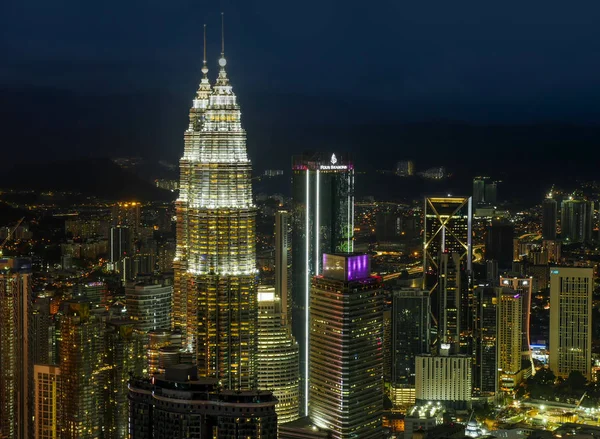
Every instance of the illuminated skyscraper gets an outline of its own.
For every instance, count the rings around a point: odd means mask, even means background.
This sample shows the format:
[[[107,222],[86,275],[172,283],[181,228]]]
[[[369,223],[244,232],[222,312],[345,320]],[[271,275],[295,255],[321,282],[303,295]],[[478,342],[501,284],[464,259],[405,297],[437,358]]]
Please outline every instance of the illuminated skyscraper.
[[[43,365],[34,364],[34,412],[35,416],[34,431],[34,439],[60,439],[60,432],[58,428],[59,395],[60,389],[60,368],[57,366]]]
[[[497,343],[498,355],[498,370],[500,374],[500,388],[503,390],[514,390],[520,381],[519,373],[521,369],[522,331],[522,304],[523,298],[520,294],[509,288],[501,288],[498,299]]]
[[[31,340],[31,316],[32,312],[31,293],[31,261],[26,259],[0,259],[0,439],[28,439],[33,431],[32,416],[33,390],[31,386],[33,379],[33,364],[31,360],[32,351]]]
[[[308,374],[308,349],[309,293],[312,276],[321,274],[321,258],[324,253],[353,252],[354,206],[354,167],[348,156],[337,154],[317,154],[300,155],[293,158],[292,193],[293,204],[292,219],[293,228],[292,235],[292,321],[293,333],[300,347],[301,399],[301,413],[306,415],[308,407],[308,383],[305,378]]]
[[[276,406],[277,415],[279,424],[293,421],[299,418],[299,365],[298,345],[292,335],[290,326],[284,323],[282,316],[282,301],[275,294],[273,288],[269,289],[259,289],[258,296],[259,315],[258,320],[258,354],[257,358],[258,380],[259,389],[272,391],[278,402]]]
[[[579,371],[590,381],[591,375],[592,331],[592,295],[594,287],[593,278],[593,268],[565,267],[552,267],[550,275],[550,339],[549,366],[558,377],[567,378],[570,372]]]
[[[253,388],[256,384],[257,321],[255,227],[256,210],[252,200],[251,164],[246,151],[246,133],[241,124],[241,112],[225,70],[226,62],[223,49],[219,63],[220,69],[216,83],[212,89],[208,81],[206,60],[202,69],[203,77],[191,109],[189,125],[184,135],[185,146],[180,165],[181,176],[179,197],[176,203],[177,227],[177,246],[174,264],[174,306],[173,327],[181,329],[184,339],[184,348],[195,355],[200,376],[219,378],[226,388],[237,389]]]
[[[369,256],[365,254],[323,254],[323,275],[313,277],[311,294],[310,333],[309,416],[317,426],[331,431],[334,439],[364,438],[382,438],[383,389],[383,365],[382,348],[383,326],[383,300],[381,279],[370,275],[370,265]]]
[[[522,339],[521,343],[522,347],[522,355],[530,360],[533,369],[533,360],[531,356],[530,345],[531,344],[530,337],[531,305],[533,290],[533,277],[500,277],[500,283],[501,287],[510,288],[520,295],[522,299],[522,318],[521,327]]]
[[[438,343],[453,344],[453,351],[458,352],[456,344],[459,339],[461,351],[472,353],[466,346],[468,335],[472,330],[474,316],[470,275],[472,268],[472,210],[471,197],[426,197],[424,211],[424,284],[432,296],[432,307],[438,327]]]

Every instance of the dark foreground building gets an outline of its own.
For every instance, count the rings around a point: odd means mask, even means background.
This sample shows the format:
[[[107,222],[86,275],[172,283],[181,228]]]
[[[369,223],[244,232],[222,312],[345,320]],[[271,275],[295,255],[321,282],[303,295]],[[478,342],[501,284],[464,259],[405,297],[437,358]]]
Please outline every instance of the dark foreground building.
[[[167,369],[165,375],[157,375],[149,379],[131,379],[129,387],[130,438],[135,439],[187,439],[214,438],[218,439],[253,438],[277,439],[277,418],[275,408],[277,400],[269,391],[244,391],[220,390],[217,379],[198,378],[196,367],[191,365],[178,365]]]

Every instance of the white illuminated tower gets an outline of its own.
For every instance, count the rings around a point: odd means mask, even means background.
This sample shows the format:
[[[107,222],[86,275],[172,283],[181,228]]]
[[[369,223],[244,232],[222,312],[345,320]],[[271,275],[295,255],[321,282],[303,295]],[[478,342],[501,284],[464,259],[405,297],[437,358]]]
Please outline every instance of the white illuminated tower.
[[[180,162],[181,177],[179,198],[176,203],[177,221],[177,246],[174,264],[175,278],[173,328],[182,330],[185,349],[194,353],[200,375],[219,379],[226,388],[235,389],[253,388],[256,383],[257,316],[255,234],[256,209],[252,202],[251,165],[246,152],[246,134],[241,124],[241,112],[226,73],[224,46],[219,61],[220,69],[216,83],[212,89],[208,81],[206,61],[202,70],[203,77],[190,112],[190,124],[184,135],[185,143],[184,155]]]

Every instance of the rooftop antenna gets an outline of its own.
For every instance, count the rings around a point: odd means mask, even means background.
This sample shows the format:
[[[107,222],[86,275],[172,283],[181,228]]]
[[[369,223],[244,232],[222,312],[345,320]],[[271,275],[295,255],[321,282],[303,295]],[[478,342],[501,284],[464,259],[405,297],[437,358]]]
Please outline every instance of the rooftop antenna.
[[[224,56],[224,12],[222,12],[221,15],[222,39],[222,50],[221,54],[223,58]]]
[[[206,24],[204,24],[204,28],[203,32],[204,42],[203,52],[204,56],[203,59],[203,63],[205,66],[207,61],[206,58]]]

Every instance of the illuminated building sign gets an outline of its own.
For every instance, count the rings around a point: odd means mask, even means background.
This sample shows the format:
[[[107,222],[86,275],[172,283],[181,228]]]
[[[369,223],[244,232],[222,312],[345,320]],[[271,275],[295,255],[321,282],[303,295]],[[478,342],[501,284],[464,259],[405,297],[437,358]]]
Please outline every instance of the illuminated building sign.
[[[320,165],[319,168],[319,170],[347,170],[349,166],[345,165]]]
[[[350,255],[343,255],[323,254],[323,273],[324,277],[340,280],[349,281],[368,278],[370,275],[370,262],[368,254]]]

